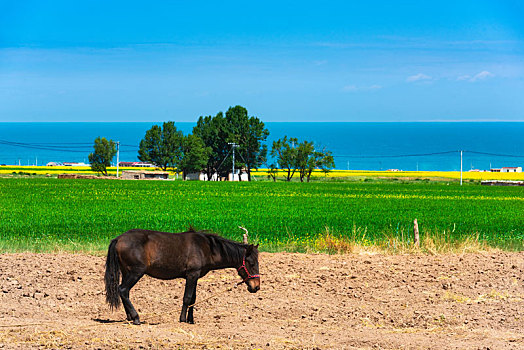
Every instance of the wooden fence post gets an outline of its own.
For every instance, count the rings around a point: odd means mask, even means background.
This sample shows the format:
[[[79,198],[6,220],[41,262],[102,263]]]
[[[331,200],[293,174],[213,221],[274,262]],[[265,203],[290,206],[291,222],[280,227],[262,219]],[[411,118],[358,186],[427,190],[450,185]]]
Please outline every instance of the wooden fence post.
[[[420,246],[419,229],[417,219],[414,219],[414,244],[417,248],[418,247]]]
[[[243,235],[243,244],[248,244],[248,230],[245,228],[241,226],[238,227],[246,232]]]

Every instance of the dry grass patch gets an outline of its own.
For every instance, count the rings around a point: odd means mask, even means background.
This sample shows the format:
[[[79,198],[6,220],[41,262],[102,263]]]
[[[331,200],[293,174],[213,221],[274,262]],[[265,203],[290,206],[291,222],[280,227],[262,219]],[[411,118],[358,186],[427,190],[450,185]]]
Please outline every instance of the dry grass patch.
[[[363,229],[359,227],[354,226],[349,236],[340,235],[334,234],[330,228],[326,227],[324,232],[316,237],[310,246],[310,250],[325,252],[332,254],[340,254],[372,252],[374,253],[380,251],[375,244],[371,244],[366,239],[367,229]]]
[[[421,236],[420,246],[415,246],[412,239],[411,235],[401,231],[397,234],[385,234],[382,240],[376,239],[372,241],[368,240],[366,236],[367,230],[360,228],[353,228],[352,232],[348,235],[334,234],[330,228],[326,227],[324,232],[319,235],[309,243],[307,251],[326,252],[330,254],[367,253],[400,254],[429,254],[433,255],[444,254],[457,254],[487,252],[495,252],[500,250],[489,246],[486,242],[481,240],[478,233],[471,235],[460,237],[452,236],[452,232],[445,231],[441,233],[434,231],[424,232]]]

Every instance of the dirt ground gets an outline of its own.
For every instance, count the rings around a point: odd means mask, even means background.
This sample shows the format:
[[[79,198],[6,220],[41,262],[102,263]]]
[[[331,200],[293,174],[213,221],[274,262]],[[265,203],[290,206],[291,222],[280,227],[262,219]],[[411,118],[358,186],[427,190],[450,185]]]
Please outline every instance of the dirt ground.
[[[233,269],[212,272],[198,282],[197,301],[221,292],[216,298],[204,301],[195,307],[195,325],[178,323],[183,291],[183,280],[162,281],[144,277],[131,292],[131,299],[140,314],[143,324],[137,327],[126,322],[123,308],[112,312],[105,303],[103,277],[105,257],[68,254],[0,254],[0,348],[83,348],[94,349],[157,348],[324,349],[382,348],[387,349],[524,349],[524,252],[429,256],[425,255],[392,256],[388,255],[314,255],[281,253],[260,255],[261,289],[257,294],[247,293],[246,286],[232,287],[239,278]]]

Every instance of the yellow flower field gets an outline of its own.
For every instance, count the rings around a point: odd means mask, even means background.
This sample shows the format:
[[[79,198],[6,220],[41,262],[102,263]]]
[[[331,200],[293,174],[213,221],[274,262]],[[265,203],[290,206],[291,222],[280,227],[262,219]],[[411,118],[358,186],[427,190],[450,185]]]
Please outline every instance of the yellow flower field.
[[[97,173],[92,171],[89,166],[78,167],[64,166],[2,166],[0,169],[0,174],[10,174],[14,172],[23,172],[32,174],[35,173],[39,175],[52,174],[50,175],[65,174],[83,174],[96,175]],[[159,170],[154,168],[132,167],[120,167],[118,171],[127,170],[143,170],[150,171]],[[116,167],[108,167],[108,173],[116,176]]]
[[[400,171],[396,172],[388,171],[345,170],[334,170],[328,173],[327,177],[342,177],[397,178],[437,178],[460,179],[460,172],[456,171]],[[67,173],[78,174],[97,174],[91,171],[90,167],[79,167],[57,166],[52,167],[42,166],[2,166],[0,169],[0,174],[8,174],[22,172],[41,175],[49,174],[54,175]],[[463,180],[524,180],[524,173],[508,173],[486,172],[468,172],[463,172]],[[138,170],[153,171],[158,169],[151,168],[129,167],[122,167],[118,170]],[[267,176],[267,169],[260,169],[257,171],[253,171],[253,175],[262,176]],[[321,171],[314,171],[312,176],[318,178],[327,176]],[[110,167],[107,172],[112,175],[116,175],[116,167]],[[278,177],[285,177],[285,172],[279,170]],[[299,175],[295,173],[295,178]],[[175,172],[169,172],[173,175]]]
[[[441,178],[460,179],[460,172],[456,171],[400,171],[396,172],[388,171],[377,171],[355,170],[334,170],[328,173],[327,177],[377,177],[400,178]],[[468,180],[524,180],[524,173],[508,173],[486,172],[463,172],[463,179]],[[326,175],[321,171],[314,171],[312,176],[317,177],[325,177]],[[261,169],[253,173],[256,175],[267,175],[267,169]],[[278,176],[282,177],[286,175],[284,171],[279,171]]]

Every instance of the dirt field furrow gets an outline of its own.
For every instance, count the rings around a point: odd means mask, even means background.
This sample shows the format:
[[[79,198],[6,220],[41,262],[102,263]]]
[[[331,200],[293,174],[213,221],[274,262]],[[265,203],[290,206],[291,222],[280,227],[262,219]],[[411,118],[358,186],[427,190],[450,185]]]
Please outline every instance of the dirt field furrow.
[[[178,323],[184,285],[183,280],[163,281],[145,277],[131,290],[131,298],[144,323],[138,327],[125,322],[124,309],[111,311],[105,301],[103,278],[105,257],[69,254],[0,254],[0,349],[52,348],[122,349],[131,348],[187,348],[210,349],[214,348],[277,349],[283,348],[322,349],[382,348],[387,349],[524,349],[524,252],[429,256],[425,255],[390,256],[386,255],[354,255],[260,254],[260,267],[262,278],[261,290],[255,294],[247,293],[245,286],[232,287],[239,278],[234,270],[215,271],[200,280],[197,292],[197,301],[225,291],[222,295],[202,302],[195,307],[195,325]]]

